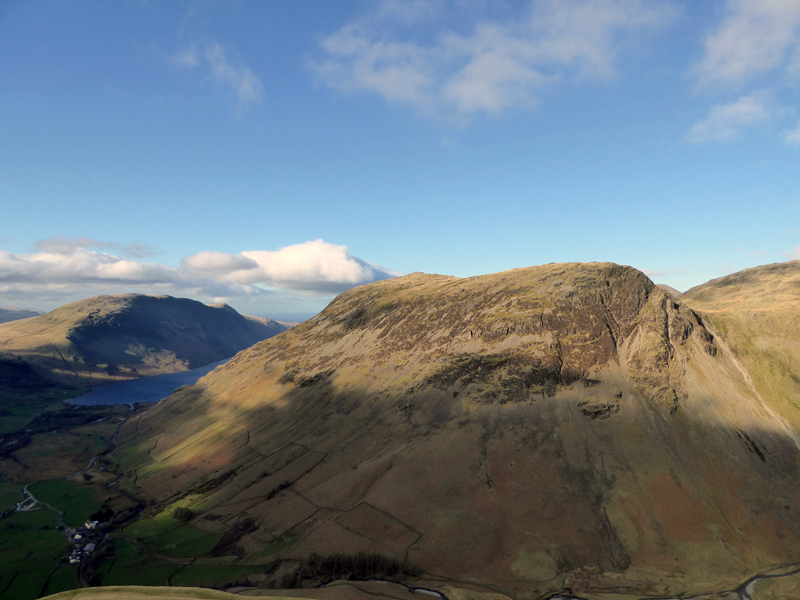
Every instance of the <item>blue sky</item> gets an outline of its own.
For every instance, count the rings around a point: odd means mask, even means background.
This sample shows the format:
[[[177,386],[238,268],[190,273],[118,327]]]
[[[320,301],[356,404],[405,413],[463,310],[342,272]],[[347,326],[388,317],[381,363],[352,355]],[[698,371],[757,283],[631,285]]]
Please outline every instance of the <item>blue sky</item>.
[[[795,0],[684,0],[410,1],[120,2],[7,0],[0,5],[0,304],[48,309],[91,294],[137,291],[227,302],[242,312],[283,318],[304,317],[319,311],[336,293],[361,283],[414,271],[470,276],[550,262],[611,261],[643,269],[653,280],[682,290],[743,268],[800,257],[800,4]]]

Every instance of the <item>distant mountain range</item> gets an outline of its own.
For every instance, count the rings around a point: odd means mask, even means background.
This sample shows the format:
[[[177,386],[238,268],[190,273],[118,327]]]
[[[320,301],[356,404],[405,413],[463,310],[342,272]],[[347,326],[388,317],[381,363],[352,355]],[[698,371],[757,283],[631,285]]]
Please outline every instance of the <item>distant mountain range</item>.
[[[254,561],[267,547],[280,562],[268,584],[317,585],[317,575],[297,565],[308,557],[375,552],[420,569],[414,585],[444,589],[458,599],[477,592],[538,599],[555,593],[595,598],[687,595],[732,590],[757,572],[800,561],[800,262],[751,269],[704,285],[681,296],[658,288],[640,271],[608,263],[553,264],[464,279],[418,273],[357,288],[339,295],[322,313],[276,338],[255,344],[193,387],[182,388],[124,428],[125,464],[136,464],[135,489],[162,510],[186,505],[197,513],[194,526],[225,534],[231,560]]]
[[[0,324],[0,387],[18,386],[24,383],[40,386],[54,383],[83,386],[150,375],[188,370],[230,357],[245,348],[288,329],[290,325],[263,318],[241,315],[228,305],[206,305],[193,300],[161,296],[123,294],[110,296],[99,296],[65,305],[46,314]]]
[[[0,307],[0,324],[12,321],[34,317],[44,314],[42,311],[31,309],[4,307]]]

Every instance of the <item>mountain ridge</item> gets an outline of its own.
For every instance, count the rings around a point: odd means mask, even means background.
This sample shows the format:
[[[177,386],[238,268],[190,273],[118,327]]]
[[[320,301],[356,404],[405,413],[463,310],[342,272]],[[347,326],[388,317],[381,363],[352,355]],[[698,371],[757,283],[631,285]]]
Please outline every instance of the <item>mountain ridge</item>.
[[[29,318],[43,315],[43,312],[38,310],[12,307],[0,307],[0,324],[17,320]]]

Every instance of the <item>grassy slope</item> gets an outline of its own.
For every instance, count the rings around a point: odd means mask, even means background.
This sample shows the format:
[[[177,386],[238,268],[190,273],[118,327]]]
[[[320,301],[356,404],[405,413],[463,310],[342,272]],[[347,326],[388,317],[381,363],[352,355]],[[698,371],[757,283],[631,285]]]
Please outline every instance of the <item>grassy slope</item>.
[[[712,281],[685,292],[683,300],[706,318],[731,347],[746,369],[759,392],[793,427],[800,430],[800,260],[750,269]]]
[[[228,600],[239,599],[240,596],[219,591],[199,588],[164,587],[115,586],[83,589],[64,592],[46,597],[46,600],[147,600],[155,599],[168,600]]]

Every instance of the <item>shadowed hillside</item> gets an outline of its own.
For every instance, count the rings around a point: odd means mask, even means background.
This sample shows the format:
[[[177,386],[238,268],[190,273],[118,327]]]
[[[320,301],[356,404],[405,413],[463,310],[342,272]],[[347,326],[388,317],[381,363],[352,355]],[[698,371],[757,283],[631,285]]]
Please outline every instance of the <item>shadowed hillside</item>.
[[[192,510],[194,527],[223,537],[211,555],[249,564],[267,555],[281,560],[263,584],[319,585],[318,579],[303,580],[302,560],[339,553],[373,552],[418,568],[417,585],[500,593],[516,598],[540,598],[556,592],[592,597],[708,593],[733,589],[753,574],[800,559],[800,486],[797,479],[800,439],[794,427],[759,395],[737,358],[694,311],[634,269],[606,263],[548,265],[465,279],[420,273],[357,288],[338,296],[322,313],[277,338],[256,344],[191,387],[183,388],[126,426],[118,460],[131,476],[125,485],[170,511],[179,506]],[[144,513],[141,528],[155,515]]]
[[[267,319],[243,316],[227,305],[206,305],[193,300],[161,296],[124,294],[112,296],[98,296],[66,305],[41,316],[0,324],[0,357],[3,371],[33,370],[34,375],[57,383],[86,385],[191,369],[224,359],[253,344],[285,330],[286,326]],[[4,382],[9,385],[16,384],[14,379]]]

